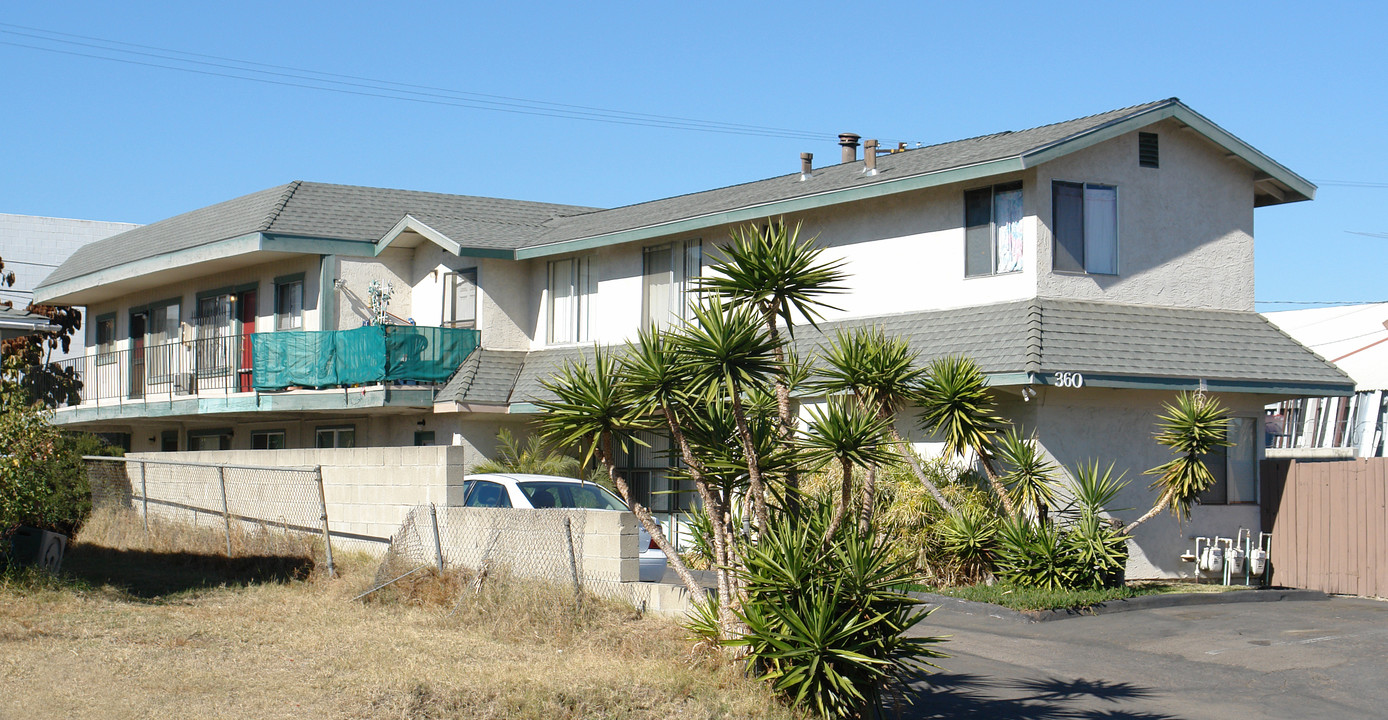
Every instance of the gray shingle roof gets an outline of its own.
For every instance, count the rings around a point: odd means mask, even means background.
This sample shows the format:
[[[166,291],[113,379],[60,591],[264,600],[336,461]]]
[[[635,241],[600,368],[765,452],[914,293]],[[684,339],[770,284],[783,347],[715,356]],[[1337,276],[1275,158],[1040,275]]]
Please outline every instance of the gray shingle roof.
[[[480,349],[468,357],[436,396],[435,402],[449,402],[504,405],[508,403],[520,372],[528,353],[524,351],[504,351]]]
[[[801,357],[810,357],[841,329],[879,326],[888,334],[905,338],[923,362],[935,357],[960,354],[972,357],[988,374],[1081,372],[1087,376],[1143,379],[1204,380],[1272,387],[1309,384],[1351,390],[1354,382],[1340,370],[1295,341],[1255,312],[1191,309],[1049,299],[1038,299],[946,310],[919,312],[821,323],[819,331],[807,326],[796,329],[795,347]],[[509,393],[510,403],[552,398],[540,384],[565,365],[592,356],[592,346],[528,352]],[[499,395],[498,388],[488,390],[492,397]],[[515,363],[509,355],[503,362]]]
[[[432,225],[438,223],[467,238],[466,228],[470,227],[492,244],[507,245],[500,240],[509,236],[511,246],[539,232],[543,223],[557,215],[590,211],[585,207],[423,192],[296,181],[240,197],[134,229],[82,247],[41,283],[43,287],[118,265],[258,232],[273,234],[376,242],[408,213]]]
[[[802,182],[799,172],[763,180],[612,209],[559,217],[548,223],[550,229],[524,246],[535,246],[588,237],[853,187],[885,183],[904,178],[1013,157],[1017,157],[1127,117],[1139,114],[1178,101],[1167,99],[1030,129],[997,133],[884,155],[877,158],[878,175],[864,175],[862,161],[816,168],[811,179]]]

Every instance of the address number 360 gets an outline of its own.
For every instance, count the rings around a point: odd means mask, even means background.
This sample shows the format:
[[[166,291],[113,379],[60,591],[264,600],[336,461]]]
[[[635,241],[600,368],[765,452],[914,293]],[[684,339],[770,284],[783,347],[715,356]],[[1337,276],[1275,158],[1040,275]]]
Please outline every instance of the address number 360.
[[[1054,375],[1054,385],[1063,388],[1082,388],[1084,385],[1084,379],[1082,373],[1076,372],[1056,372]]]

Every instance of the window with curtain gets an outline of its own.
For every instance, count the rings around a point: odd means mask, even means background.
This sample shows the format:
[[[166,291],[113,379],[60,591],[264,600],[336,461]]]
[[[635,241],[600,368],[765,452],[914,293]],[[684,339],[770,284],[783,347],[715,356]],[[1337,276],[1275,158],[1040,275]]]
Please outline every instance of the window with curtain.
[[[1023,205],[1022,183],[1018,182],[965,191],[965,270],[968,277],[1017,272],[1023,269],[1024,249],[1022,229]]]
[[[1256,441],[1258,428],[1254,418],[1235,417],[1228,419],[1226,427],[1226,438],[1232,445],[1219,448],[1201,458],[1214,476],[1214,482],[1199,498],[1199,502],[1204,505],[1247,504],[1258,502],[1258,463]]]
[[[1054,267],[1055,271],[1097,274],[1118,274],[1117,201],[1117,190],[1116,186],[1056,181],[1053,184],[1053,199]]]
[[[595,283],[591,271],[591,259],[587,257],[577,257],[561,260],[551,261],[548,266],[548,343],[561,344],[585,342],[589,339],[589,317],[591,298],[595,290]]]
[[[701,240],[679,241],[645,248],[643,252],[643,304],[642,327],[654,326],[662,328],[674,326],[692,317],[691,309],[695,300],[695,280],[701,274],[702,258]]]
[[[181,308],[179,303],[174,302],[148,308],[148,322],[145,333],[144,359],[151,382],[162,382],[167,381],[174,368],[183,365],[176,356],[181,348],[176,344],[180,339]]]

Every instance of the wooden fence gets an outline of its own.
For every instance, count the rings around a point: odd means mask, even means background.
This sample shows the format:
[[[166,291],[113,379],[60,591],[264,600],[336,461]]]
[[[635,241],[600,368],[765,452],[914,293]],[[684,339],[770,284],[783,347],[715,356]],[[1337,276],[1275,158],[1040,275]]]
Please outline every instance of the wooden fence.
[[[1261,469],[1263,528],[1272,533],[1272,582],[1278,585],[1321,590],[1325,592],[1384,597],[1388,592],[1388,458],[1363,458],[1338,461],[1263,460]]]

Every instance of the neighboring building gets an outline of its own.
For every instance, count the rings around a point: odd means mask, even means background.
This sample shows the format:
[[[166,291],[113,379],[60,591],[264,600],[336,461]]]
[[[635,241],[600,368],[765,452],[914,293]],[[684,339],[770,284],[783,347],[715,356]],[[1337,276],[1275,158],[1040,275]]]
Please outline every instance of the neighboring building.
[[[1383,457],[1385,453],[1384,425],[1388,410],[1385,394],[1388,389],[1388,303],[1378,303],[1264,313],[1266,317],[1284,332],[1330,361],[1350,376],[1355,384],[1354,395],[1287,399],[1267,406],[1266,443],[1268,457],[1318,458],[1335,457]]]
[[[844,162],[755,182],[608,210],[406,191],[293,182],[158,222],[87,247],[57,269],[37,291],[41,300],[90,306],[89,340],[100,345],[82,359],[87,394],[82,405],[58,410],[58,423],[131,434],[135,450],[395,446],[426,443],[460,445],[467,465],[492,452],[499,427],[523,431],[543,393],[540,381],[596,344],[624,344],[643,326],[686,318],[694,279],[734,227],[777,219],[802,223],[852,275],[823,329],[830,333],[841,324],[877,324],[908,337],[924,358],[960,352],[974,356],[988,373],[1004,415],[1031,432],[1058,463],[1112,462],[1131,482],[1118,503],[1130,520],[1152,503],[1142,472],[1170,458],[1151,438],[1158,409],[1178,391],[1205,388],[1231,408],[1233,446],[1216,466],[1219,483],[1182,531],[1166,516],[1141,527],[1130,575],[1177,575],[1188,535],[1233,535],[1240,526],[1259,530],[1257,466],[1264,404],[1287,397],[1349,394],[1351,380],[1253,313],[1253,209],[1312,198],[1314,186],[1172,98],[1052,125],[897,152],[857,159],[857,136],[842,136]],[[667,494],[666,463],[653,446],[623,461],[657,511],[678,512],[685,496]],[[373,285],[393,289],[388,315],[414,319],[415,328],[354,331],[377,314],[368,299]],[[931,445],[910,420],[901,428],[926,450]],[[806,329],[796,339],[807,350],[819,341]]]
[[[5,270],[15,272],[16,283],[12,286],[0,286],[0,302],[11,301],[13,310],[22,313],[32,300],[34,287],[81,246],[139,227],[136,224],[9,214],[0,213],[0,257],[4,260]],[[83,336],[74,336],[67,354],[57,349],[53,355],[53,360],[81,356],[84,352]]]
[[[0,340],[6,340],[57,329],[55,325],[50,324],[48,317],[29,312],[20,308],[0,304]]]

